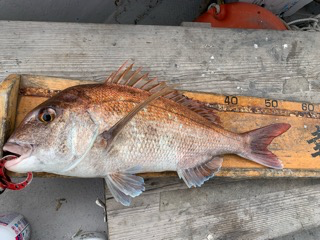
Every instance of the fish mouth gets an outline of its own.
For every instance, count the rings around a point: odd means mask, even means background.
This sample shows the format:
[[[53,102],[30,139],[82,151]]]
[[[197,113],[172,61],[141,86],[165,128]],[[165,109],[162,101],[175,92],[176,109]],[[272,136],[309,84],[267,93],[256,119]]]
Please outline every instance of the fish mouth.
[[[18,164],[29,157],[31,155],[33,148],[31,144],[20,144],[12,142],[7,142],[4,146],[3,148],[4,156],[8,155],[15,156],[15,158],[13,158],[5,163],[5,167],[8,168],[12,167]]]

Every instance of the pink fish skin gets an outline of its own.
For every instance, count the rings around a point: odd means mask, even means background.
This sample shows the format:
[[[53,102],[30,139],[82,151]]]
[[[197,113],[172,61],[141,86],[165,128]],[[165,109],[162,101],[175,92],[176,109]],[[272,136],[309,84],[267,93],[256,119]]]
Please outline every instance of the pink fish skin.
[[[5,166],[9,170],[17,172],[47,172],[70,176],[85,177],[103,177],[116,200],[125,205],[129,205],[132,197],[140,195],[144,190],[144,180],[135,174],[146,172],[177,171],[179,176],[190,187],[200,186],[214,175],[221,167],[224,154],[235,154],[268,167],[279,169],[283,167],[278,158],[266,148],[272,140],[289,129],[291,125],[284,123],[274,124],[245,133],[234,133],[226,130],[218,125],[218,117],[202,103],[186,98],[175,90],[168,87],[139,73],[140,69],[132,71],[132,65],[127,68],[122,67],[108,78],[106,82],[102,84],[80,85],[66,89],[40,105],[29,113],[4,146],[4,150],[20,156],[20,157],[7,162]],[[126,121],[127,117],[138,104],[144,103],[148,98],[153,100],[142,109],[136,112],[130,120]],[[169,89],[159,98],[155,99],[155,93]],[[119,128],[117,124],[122,118],[124,123]]]

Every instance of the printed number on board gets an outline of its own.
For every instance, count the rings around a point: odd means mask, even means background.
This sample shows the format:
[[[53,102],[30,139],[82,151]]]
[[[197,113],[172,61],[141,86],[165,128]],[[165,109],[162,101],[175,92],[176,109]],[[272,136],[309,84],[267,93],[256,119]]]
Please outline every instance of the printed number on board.
[[[314,111],[314,105],[310,103],[302,103],[302,110],[305,111]]]
[[[226,96],[225,101],[224,102],[229,105],[229,104],[236,105],[238,104],[238,98],[235,96]]]
[[[278,106],[278,101],[277,100],[265,99],[265,105],[266,107],[270,107],[277,108]]]

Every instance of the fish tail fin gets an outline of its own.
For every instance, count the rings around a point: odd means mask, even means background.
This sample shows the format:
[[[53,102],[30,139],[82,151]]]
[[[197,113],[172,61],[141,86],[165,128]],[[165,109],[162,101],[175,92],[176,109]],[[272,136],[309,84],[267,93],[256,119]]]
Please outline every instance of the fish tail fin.
[[[278,123],[276,124],[272,124],[261,128],[246,132],[242,134],[246,140],[247,144],[245,148],[246,149],[243,153],[239,155],[262,165],[273,168],[278,169],[284,168],[281,162],[277,157],[277,156],[267,149],[267,146],[272,142],[274,138],[282,134],[288,130],[291,126],[290,124],[282,123]]]

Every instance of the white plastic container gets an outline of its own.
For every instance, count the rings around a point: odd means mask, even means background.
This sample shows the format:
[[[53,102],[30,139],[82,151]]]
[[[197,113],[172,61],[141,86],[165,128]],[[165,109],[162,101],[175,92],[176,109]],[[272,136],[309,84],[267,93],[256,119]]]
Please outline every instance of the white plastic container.
[[[30,224],[27,221],[21,214],[15,213],[7,213],[5,214],[0,214],[0,240],[30,240],[31,232]]]

